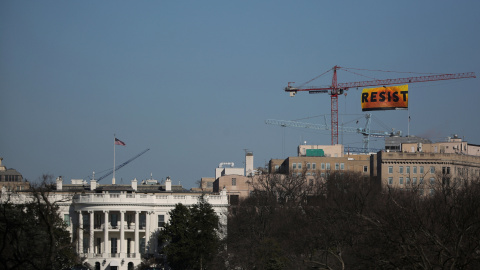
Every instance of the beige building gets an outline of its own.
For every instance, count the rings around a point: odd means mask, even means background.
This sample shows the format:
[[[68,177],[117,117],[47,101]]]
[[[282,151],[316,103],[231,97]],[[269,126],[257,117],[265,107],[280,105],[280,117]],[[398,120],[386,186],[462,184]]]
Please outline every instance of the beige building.
[[[242,198],[248,197],[253,189],[251,184],[255,176],[258,172],[254,169],[253,154],[252,152],[247,152],[245,156],[245,168],[235,168],[233,162],[222,162],[215,170],[215,180],[213,184],[213,192],[220,192],[225,189],[227,193],[229,200],[229,204],[233,205],[238,204],[239,200]]]
[[[449,181],[458,182],[466,180],[477,179],[480,175],[480,164],[479,145],[468,144],[455,136],[444,142],[432,143],[428,144],[420,143],[404,143],[401,147],[402,152],[387,152],[383,151],[373,155],[371,159],[371,176],[375,177],[382,188],[391,187],[391,188],[408,189],[416,188],[425,194],[429,192],[433,192],[433,187],[440,182]]]
[[[318,174],[322,177],[325,177],[330,171],[348,171],[359,172],[369,175],[370,155],[356,155],[352,154],[350,155],[344,155],[340,157],[289,157],[285,160],[273,159],[269,161],[269,172],[272,173],[291,174],[300,175],[304,174],[307,176],[317,176]]]

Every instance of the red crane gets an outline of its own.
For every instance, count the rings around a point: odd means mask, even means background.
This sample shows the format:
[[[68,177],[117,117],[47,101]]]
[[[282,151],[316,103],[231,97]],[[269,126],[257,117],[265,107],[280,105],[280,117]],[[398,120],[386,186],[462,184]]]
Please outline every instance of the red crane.
[[[295,87],[290,84],[294,82],[289,82],[287,87],[285,87],[285,91],[290,93],[292,97],[299,91],[307,91],[311,94],[320,93],[328,93],[331,97],[331,133],[332,145],[338,144],[338,95],[344,94],[343,92],[352,88],[372,86],[382,86],[396,84],[423,82],[432,81],[447,80],[469,78],[476,78],[475,73],[473,72],[450,74],[440,74],[427,76],[411,77],[392,79],[388,79],[364,81],[341,83],[337,83],[337,70],[342,68],[338,66],[334,66],[333,68],[309,81],[303,84],[299,87]],[[332,86],[326,87],[303,87],[303,85],[312,81],[330,71],[333,70]]]

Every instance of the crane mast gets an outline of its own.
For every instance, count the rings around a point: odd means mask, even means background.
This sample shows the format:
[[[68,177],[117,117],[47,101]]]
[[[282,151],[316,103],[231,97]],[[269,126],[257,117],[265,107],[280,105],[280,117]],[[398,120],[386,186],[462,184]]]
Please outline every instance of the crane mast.
[[[440,74],[427,76],[411,77],[391,79],[364,81],[341,83],[337,83],[337,70],[342,68],[338,66],[335,66],[331,69],[333,70],[332,85],[329,87],[293,87],[290,81],[285,89],[285,92],[289,92],[291,97],[295,96],[296,93],[300,91],[307,91],[311,94],[322,93],[328,93],[331,97],[331,145],[338,144],[338,95],[342,94],[350,88],[364,87],[369,86],[376,86],[396,84],[411,83],[445,80],[472,78],[476,78],[475,73],[473,72],[450,74]]]

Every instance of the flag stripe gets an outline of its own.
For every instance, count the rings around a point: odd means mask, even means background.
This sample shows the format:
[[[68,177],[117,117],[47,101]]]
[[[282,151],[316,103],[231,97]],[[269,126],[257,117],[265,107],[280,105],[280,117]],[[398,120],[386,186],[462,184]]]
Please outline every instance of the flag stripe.
[[[122,141],[116,138],[115,139],[115,145],[120,145],[125,146],[126,144]]]

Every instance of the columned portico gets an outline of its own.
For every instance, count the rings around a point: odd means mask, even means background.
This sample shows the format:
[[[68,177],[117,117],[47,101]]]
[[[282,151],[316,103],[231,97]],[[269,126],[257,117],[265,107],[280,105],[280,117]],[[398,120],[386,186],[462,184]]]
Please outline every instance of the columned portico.
[[[192,205],[198,202],[198,196],[183,195],[179,196],[172,195],[146,194],[113,193],[108,192],[77,195],[72,199],[75,206],[70,215],[75,217],[71,229],[72,233],[78,233],[77,253],[86,255],[85,262],[95,267],[98,266],[100,270],[127,270],[129,265],[138,266],[141,262],[143,254],[151,254],[158,252],[157,241],[154,236],[157,230],[163,227],[163,222],[168,222],[168,211],[174,208],[177,203],[181,203],[185,205]],[[214,203],[227,205],[228,201],[226,195],[209,196],[209,199]],[[165,217],[157,220],[159,216]]]

